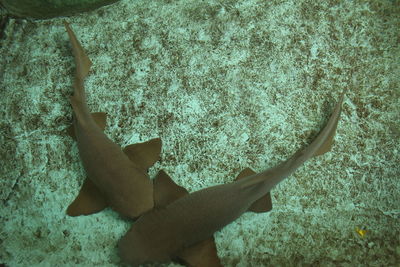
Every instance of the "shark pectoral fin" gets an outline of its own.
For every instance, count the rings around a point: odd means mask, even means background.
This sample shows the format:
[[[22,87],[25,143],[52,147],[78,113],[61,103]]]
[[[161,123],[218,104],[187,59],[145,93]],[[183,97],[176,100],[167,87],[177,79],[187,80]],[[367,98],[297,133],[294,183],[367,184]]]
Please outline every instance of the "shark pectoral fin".
[[[150,140],[146,142],[129,145],[124,148],[123,151],[129,158],[133,162],[138,165],[145,170],[152,166],[154,163],[160,159],[160,155],[162,143],[160,138],[156,138]]]
[[[102,210],[108,206],[106,200],[95,184],[91,180],[87,178],[84,182],[78,195],[75,200],[71,203],[67,209],[66,213],[70,216],[88,215],[91,214],[96,213]]]
[[[178,185],[162,170],[160,170],[153,182],[154,192],[154,206],[159,208],[160,207],[164,207],[178,199],[188,194],[188,191],[184,188]]]
[[[254,202],[252,204],[249,208],[248,211],[256,212],[257,213],[267,212],[271,210],[272,210],[272,202],[271,197],[269,192]],[[256,174],[256,172],[255,172],[249,168],[247,168],[240,172],[236,179],[237,180],[242,179],[242,178]]]
[[[208,239],[184,249],[178,253],[177,257],[183,261],[189,266],[194,267],[201,267],[205,266],[210,267],[223,267],[218,256],[216,247],[214,237]]]
[[[98,112],[94,113],[91,113],[92,117],[96,123],[101,129],[103,131],[105,130],[106,124],[107,114],[103,112]],[[66,129],[69,136],[71,136],[75,141],[76,139],[74,126],[73,124]]]

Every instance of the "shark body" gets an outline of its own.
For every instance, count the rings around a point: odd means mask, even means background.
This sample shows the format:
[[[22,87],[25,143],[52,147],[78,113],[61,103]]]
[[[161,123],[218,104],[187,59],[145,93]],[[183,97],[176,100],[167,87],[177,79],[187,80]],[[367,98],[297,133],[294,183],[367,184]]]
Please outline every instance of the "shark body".
[[[110,206],[122,215],[131,218],[136,218],[144,212],[153,208],[153,185],[146,170],[158,160],[161,148],[161,140],[157,138],[144,143],[127,146],[123,150],[103,133],[106,119],[106,113],[95,113],[91,114],[87,105],[84,87],[84,80],[90,71],[91,62],[78,41],[68,23],[64,22],[71,43],[76,65],[76,74],[74,84],[74,92],[70,99],[74,117],[73,125],[69,130],[69,134],[77,140],[79,154],[88,177],[84,183],[78,196],[67,209],[67,214],[74,216],[91,214]]]
[[[123,261],[134,266],[146,263],[161,263],[181,258],[192,266],[221,266],[218,259],[213,260],[213,264],[205,264],[196,254],[198,245],[208,241],[209,247],[215,247],[212,237],[214,233],[233,221],[250,208],[267,194],[277,184],[290,175],[308,159],[314,156],[322,154],[330,150],[339,120],[344,94],[342,94],[328,122],[312,143],[303,149],[299,149],[292,157],[276,166],[257,174],[248,170],[244,172],[251,175],[240,175],[241,178],[229,184],[218,185],[200,190],[190,194],[181,194],[172,201],[143,215],[136,221],[128,232],[119,242],[119,253]],[[157,180],[161,177],[157,177],[155,181],[155,200],[157,203]],[[163,180],[171,179],[164,173],[160,175]],[[193,261],[199,263],[192,265]]]
[[[73,126],[69,130],[69,134],[77,140],[81,160],[88,176],[77,198],[68,208],[67,213],[73,216],[93,213],[110,206],[124,216],[135,218],[139,217],[125,236],[119,241],[118,250],[123,261],[134,266],[146,263],[162,263],[177,259],[191,266],[207,266],[212,267],[221,266],[216,251],[213,234],[236,219],[246,211],[265,212],[272,208],[269,192],[276,185],[291,174],[307,160],[312,157],[330,151],[340,115],[344,94],[342,94],[327,124],[310,145],[297,151],[292,157],[276,166],[259,173],[255,173],[249,169],[244,170],[233,183],[214,186],[189,194],[184,188],[177,186],[167,174],[161,171],[153,182],[149,179],[146,170],[158,160],[162,142],[157,138],[144,143],[132,145],[122,149],[108,138],[103,132],[106,117],[104,113],[90,113],[86,100],[83,80],[88,74],[91,63],[68,24],[64,23],[72,45],[77,69],[74,84],[74,93],[70,100],[74,114]]]

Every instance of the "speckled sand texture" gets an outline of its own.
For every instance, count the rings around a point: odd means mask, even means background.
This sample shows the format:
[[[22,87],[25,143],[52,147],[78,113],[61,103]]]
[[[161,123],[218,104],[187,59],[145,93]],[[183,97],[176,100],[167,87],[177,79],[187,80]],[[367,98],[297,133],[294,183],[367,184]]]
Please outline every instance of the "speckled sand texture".
[[[134,1],[126,0],[97,11],[68,19],[94,64],[86,85],[91,111],[107,111],[109,118],[106,133],[121,146],[160,136],[163,141],[162,160],[150,170],[151,177],[161,168],[165,169],[177,183],[192,191],[220,183],[229,183],[245,166],[260,171],[276,164],[310,141],[325,123],[342,89],[347,90],[333,152],[311,160],[272,191],[274,210],[266,214],[247,213],[215,235],[219,255],[224,266],[397,266],[400,261],[400,144],[400,84],[399,60],[400,56],[400,1],[258,1],[254,0],[232,1]],[[115,266],[120,263],[114,246],[130,225],[109,209],[93,216],[73,218],[65,216],[65,209],[77,194],[85,176],[79,158],[76,144],[63,131],[71,122],[72,111],[67,99],[70,94],[74,65],[69,42],[61,19],[39,22],[10,20],[0,47],[0,94],[1,190],[0,261],[10,266]],[[364,238],[355,232],[356,227],[367,230]]]

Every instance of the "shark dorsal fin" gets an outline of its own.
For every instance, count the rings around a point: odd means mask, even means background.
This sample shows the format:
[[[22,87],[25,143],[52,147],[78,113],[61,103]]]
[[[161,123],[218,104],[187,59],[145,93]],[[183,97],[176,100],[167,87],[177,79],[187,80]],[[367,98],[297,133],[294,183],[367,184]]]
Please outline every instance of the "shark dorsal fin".
[[[270,192],[269,192],[257,200],[249,207],[248,211],[250,211],[258,213],[267,212],[271,210],[272,208],[272,202],[270,194]],[[239,180],[245,177],[250,176],[256,174],[253,170],[249,168],[245,168],[236,178],[236,180]]]
[[[188,192],[185,188],[178,185],[171,179],[169,175],[162,170],[160,170],[153,182],[154,190],[154,204],[156,208],[164,207],[168,205],[178,199],[188,194]]]
[[[108,206],[106,200],[101,193],[95,184],[91,180],[87,178],[84,182],[78,195],[72,203],[68,206],[66,213],[70,216],[88,215],[91,214],[96,213],[102,210]]]
[[[156,138],[150,140],[146,142],[129,145],[124,148],[123,151],[129,158],[133,162],[139,166],[144,170],[146,170],[150,167],[156,162],[160,159],[161,146],[162,146],[160,138]]]

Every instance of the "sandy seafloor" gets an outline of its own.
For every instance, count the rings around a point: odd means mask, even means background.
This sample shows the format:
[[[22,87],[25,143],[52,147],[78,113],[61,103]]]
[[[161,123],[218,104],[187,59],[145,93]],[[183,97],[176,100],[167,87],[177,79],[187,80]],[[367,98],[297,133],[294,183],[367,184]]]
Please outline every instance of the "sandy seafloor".
[[[230,182],[245,166],[260,171],[273,166],[310,142],[327,120],[342,90],[347,90],[335,143],[331,152],[311,160],[272,191],[273,210],[265,214],[247,213],[215,234],[218,253],[224,266],[399,266],[400,258],[400,111],[399,65],[400,47],[400,1],[394,1],[263,1],[259,0],[225,1],[125,1],[92,12],[67,18],[94,64],[86,85],[91,111],[104,111],[108,113],[107,135],[122,146],[161,136],[163,143],[161,159],[150,171],[152,178],[160,168],[166,170],[176,182],[192,192],[213,185]],[[1,41],[0,58],[1,197],[0,262],[10,266],[119,266],[116,243],[132,224],[109,209],[91,216],[73,218],[65,215],[66,208],[76,195],[85,177],[74,141],[63,131],[71,122],[72,112],[68,100],[75,68],[69,42],[61,18],[44,21],[11,20],[5,31],[6,37]],[[363,238],[355,229],[367,230]],[[171,262],[164,266],[180,266]]]

